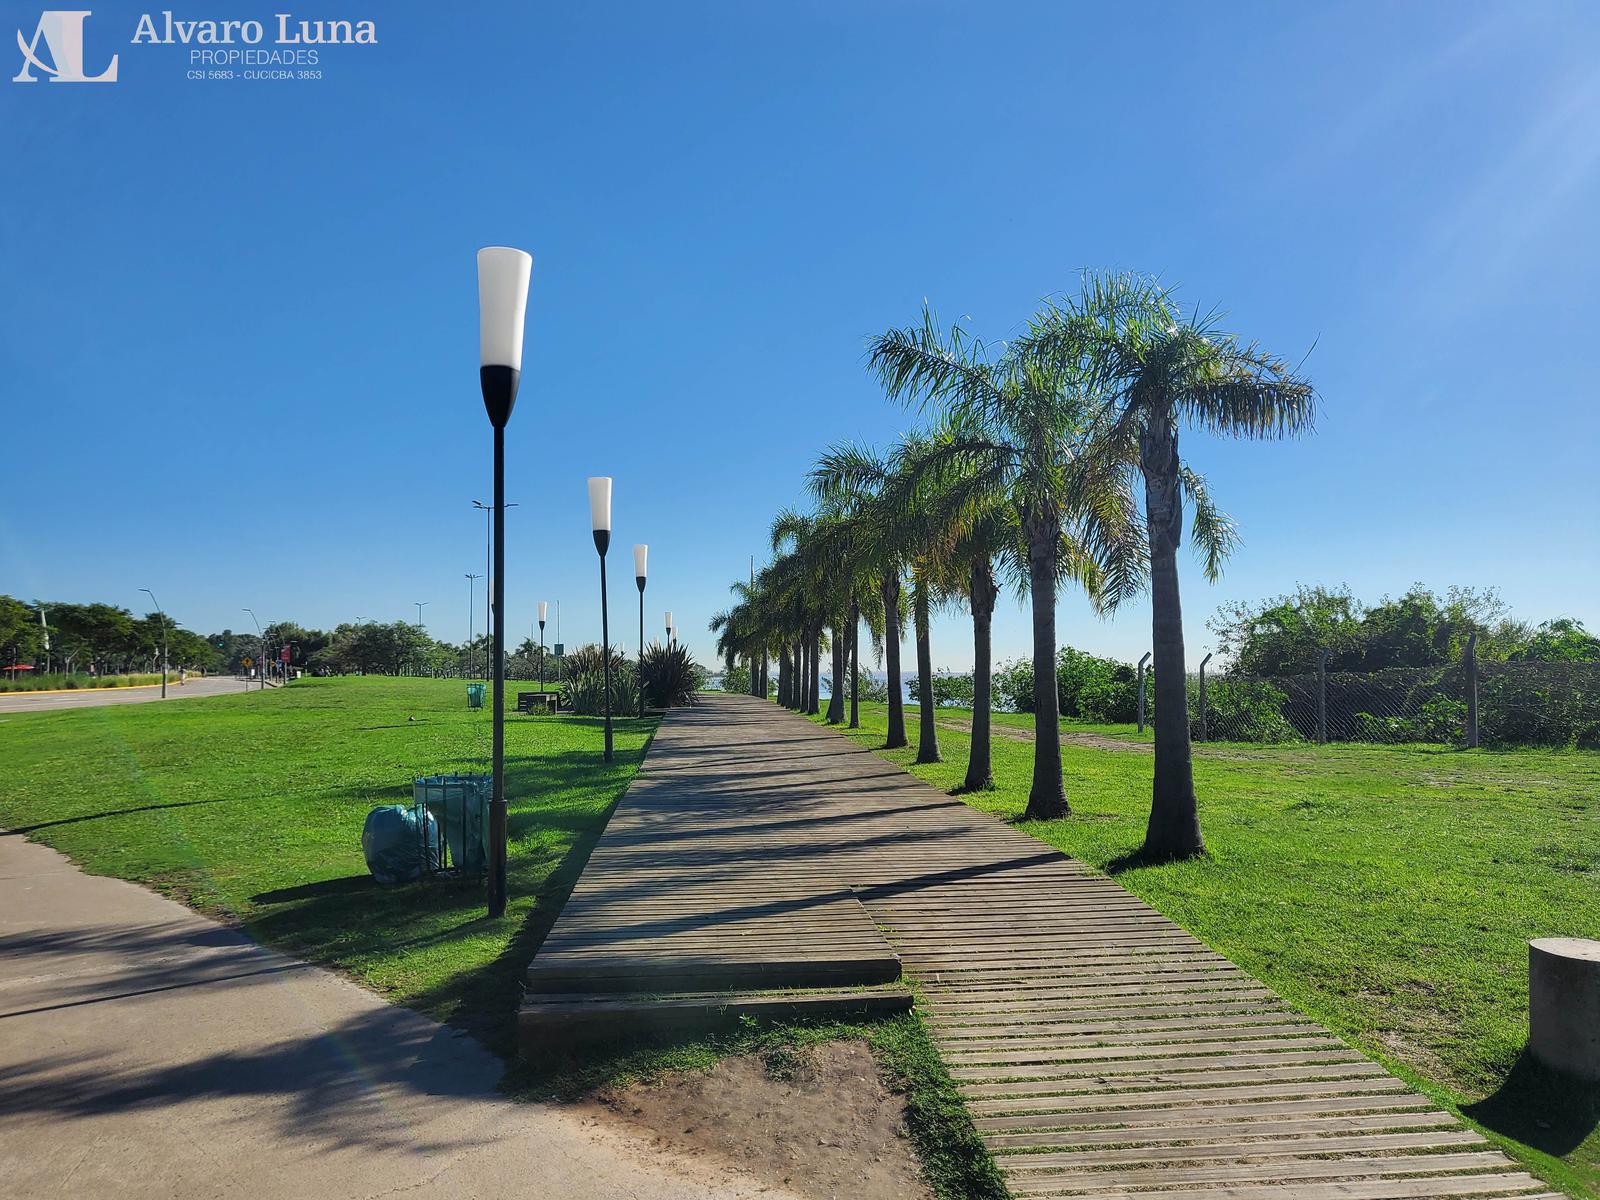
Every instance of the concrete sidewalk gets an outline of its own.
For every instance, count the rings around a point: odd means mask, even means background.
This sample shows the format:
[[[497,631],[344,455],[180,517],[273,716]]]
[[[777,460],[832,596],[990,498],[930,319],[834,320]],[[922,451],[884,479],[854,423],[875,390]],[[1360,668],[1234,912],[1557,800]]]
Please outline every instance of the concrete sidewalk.
[[[0,839],[0,1198],[60,1195],[172,1198],[250,1196],[253,1200],[367,1198],[407,1190],[462,1199],[522,1196],[653,1200],[790,1195],[704,1161],[661,1154],[629,1136],[556,1107],[508,1102],[494,1091],[503,1064],[471,1040],[320,970],[259,948],[243,935],[129,883],[83,874],[56,852],[9,834]]]
[[[157,684],[122,688],[97,688],[59,691],[28,692],[24,691],[0,693],[0,713],[21,713],[161,701],[161,687]],[[246,691],[246,683],[236,678],[211,676],[188,679],[180,686],[175,677],[169,680],[167,701],[240,693]]]

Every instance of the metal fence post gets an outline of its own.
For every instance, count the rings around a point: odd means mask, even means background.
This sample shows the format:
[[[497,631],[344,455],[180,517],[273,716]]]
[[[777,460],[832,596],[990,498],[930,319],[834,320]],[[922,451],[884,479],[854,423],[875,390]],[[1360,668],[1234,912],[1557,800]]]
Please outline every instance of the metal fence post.
[[[1203,659],[1199,667],[1199,713],[1200,741],[1208,741],[1208,716],[1205,668],[1213,656],[1210,652]]]
[[[1327,743],[1326,670],[1327,650],[1319,650],[1318,673],[1317,719],[1317,739],[1319,744]]]
[[[1465,654],[1466,724],[1466,743],[1469,748],[1478,748],[1479,741],[1478,663],[1476,653],[1477,632],[1470,633]]]
[[[1146,722],[1146,691],[1145,687],[1146,671],[1146,663],[1151,656],[1150,652],[1146,652],[1139,661],[1137,667],[1137,717],[1138,731],[1142,733]]]

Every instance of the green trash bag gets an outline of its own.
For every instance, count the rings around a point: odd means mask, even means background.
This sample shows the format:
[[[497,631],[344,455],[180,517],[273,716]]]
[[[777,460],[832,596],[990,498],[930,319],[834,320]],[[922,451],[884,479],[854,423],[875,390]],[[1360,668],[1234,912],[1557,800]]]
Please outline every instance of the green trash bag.
[[[374,879],[381,883],[401,883],[414,881],[438,869],[441,861],[442,844],[437,823],[424,806],[387,805],[375,808],[369,812],[365,822],[361,840],[367,866]]]
[[[490,775],[485,774],[462,774],[425,777],[414,780],[414,802],[425,808],[443,829],[443,840],[448,852],[449,865],[465,872],[483,872],[487,866],[487,820],[492,788]]]

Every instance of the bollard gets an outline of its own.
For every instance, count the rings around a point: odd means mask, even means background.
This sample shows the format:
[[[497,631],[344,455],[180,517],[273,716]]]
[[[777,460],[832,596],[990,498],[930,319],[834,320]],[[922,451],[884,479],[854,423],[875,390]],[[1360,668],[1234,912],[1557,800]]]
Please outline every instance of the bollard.
[[[1592,1081],[1600,1081],[1600,941],[1576,938],[1545,938],[1529,942],[1530,1051],[1542,1064],[1554,1070]]]

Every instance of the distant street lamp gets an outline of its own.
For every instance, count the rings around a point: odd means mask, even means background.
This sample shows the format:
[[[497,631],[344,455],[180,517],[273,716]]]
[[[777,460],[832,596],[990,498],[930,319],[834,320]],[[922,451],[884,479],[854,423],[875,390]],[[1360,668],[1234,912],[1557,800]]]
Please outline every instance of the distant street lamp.
[[[422,608],[432,602],[414,602],[418,614],[417,629],[420,636],[425,634],[425,629],[422,618]],[[421,670],[421,662],[414,662],[415,668],[420,676]]]
[[[611,534],[611,513],[612,481],[611,477],[590,477],[587,482],[591,513],[592,532],[600,563],[605,702],[604,700],[604,760],[613,760],[613,738],[611,688],[611,661],[609,637],[606,567],[606,557]]]
[[[671,611],[667,610],[664,615],[665,625],[665,631],[668,648],[671,648],[673,632],[673,615]]]
[[[264,634],[259,621],[252,609],[247,607],[242,610],[251,615],[258,631],[258,640],[260,644],[260,653],[259,666],[261,683],[260,690],[265,690],[266,658],[266,646]]]
[[[637,587],[639,594],[639,632],[638,655],[639,697],[639,715],[641,719],[645,716],[645,682],[643,658],[644,654],[644,595],[646,587],[648,546],[644,544],[636,544],[633,548]]]
[[[544,680],[544,632],[546,624],[548,605],[547,601],[539,601],[538,606],[538,623],[540,643],[539,666],[539,686],[541,694],[545,691]]]
[[[472,506],[484,512],[486,520],[485,564],[486,568],[485,576],[491,583],[486,589],[486,636],[493,623],[493,609],[494,603],[491,591],[493,580],[493,574],[491,570],[492,535],[491,518],[495,510],[493,505],[486,505],[477,500],[472,500]],[[507,503],[499,506],[503,509],[519,506],[515,503]]]
[[[154,593],[148,587],[139,590],[150,596],[157,609],[162,628],[162,667],[161,696],[164,700],[167,695],[168,655],[167,626],[165,615]]]
[[[474,629],[473,625],[475,605],[475,581],[483,576],[467,572],[465,576],[469,581],[469,635],[467,641],[467,653],[466,672],[469,678],[473,674],[474,656]]]
[[[504,781],[504,549],[504,430],[512,412],[520,383],[526,306],[533,259],[524,251],[506,247],[490,247],[478,250],[477,260],[480,308],[480,385],[485,407],[493,429],[493,562],[490,572],[493,670],[492,749],[492,794],[489,836],[488,916],[496,919],[504,914],[507,902],[507,816]]]

